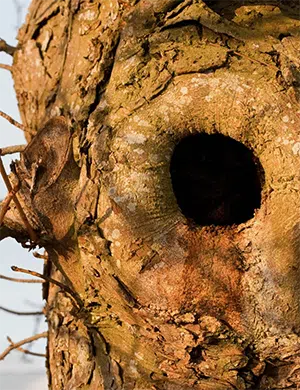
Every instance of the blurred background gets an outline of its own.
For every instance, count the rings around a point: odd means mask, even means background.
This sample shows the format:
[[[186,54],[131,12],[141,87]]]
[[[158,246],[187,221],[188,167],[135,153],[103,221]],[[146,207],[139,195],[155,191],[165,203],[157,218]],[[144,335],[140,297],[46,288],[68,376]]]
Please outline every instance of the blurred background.
[[[12,351],[0,364],[0,390],[47,390],[47,383],[45,364],[45,358],[26,355],[18,351]],[[17,311],[42,311],[43,303],[41,296],[41,284],[32,284],[16,283],[0,279],[0,306]],[[0,310],[0,354],[8,347],[7,335],[15,342],[46,330],[45,318],[41,316],[19,316]],[[11,277],[24,278],[29,276],[11,271],[10,266],[15,265],[42,273],[43,260],[35,258],[32,254],[10,238],[0,242],[0,274]],[[30,0],[0,0],[0,37],[14,47],[17,43],[16,38],[18,29],[25,19]],[[4,69],[0,69],[0,110],[8,114],[15,119],[20,121],[17,103],[10,72]],[[25,140],[22,131],[14,127],[4,119],[0,117],[0,147],[13,145],[24,144]],[[45,353],[46,339],[41,339],[29,344],[23,346],[34,352]],[[0,52],[0,64],[11,64],[11,58],[7,54]],[[6,169],[8,173],[10,161],[19,158],[19,154],[4,157]],[[0,176],[0,200],[6,196],[6,190],[2,179]]]

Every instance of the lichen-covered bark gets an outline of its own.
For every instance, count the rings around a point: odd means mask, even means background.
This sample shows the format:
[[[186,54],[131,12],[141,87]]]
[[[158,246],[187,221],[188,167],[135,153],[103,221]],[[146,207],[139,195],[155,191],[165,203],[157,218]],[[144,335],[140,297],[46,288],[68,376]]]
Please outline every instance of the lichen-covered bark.
[[[155,390],[295,389],[300,385],[299,370],[300,293],[299,286],[299,230],[300,108],[299,104],[300,68],[299,6],[297,1],[244,1],[242,6],[236,1],[167,0],[143,1],[102,0],[91,2],[87,0],[52,1],[33,0],[26,22],[19,34],[19,46],[14,56],[13,76],[23,123],[37,132],[19,162],[14,163],[12,180],[21,179],[20,200],[48,255],[47,274],[69,285],[75,293],[72,297],[54,285],[44,289],[49,329],[47,365],[51,389]],[[246,145],[259,160],[264,171],[261,207],[249,221],[239,225],[223,226],[194,226],[182,215],[173,192],[170,176],[170,161],[175,145],[186,136],[198,132],[225,134]],[[27,240],[26,230],[13,207],[8,213],[0,233],[1,238],[10,235],[21,241]]]

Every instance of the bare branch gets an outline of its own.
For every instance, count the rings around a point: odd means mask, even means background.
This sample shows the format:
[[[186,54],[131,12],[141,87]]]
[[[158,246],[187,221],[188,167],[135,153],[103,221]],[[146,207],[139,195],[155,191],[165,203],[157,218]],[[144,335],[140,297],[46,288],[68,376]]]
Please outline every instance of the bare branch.
[[[43,315],[44,313],[40,311],[36,312],[21,312],[8,309],[4,307],[0,306],[0,310],[4,311],[11,314],[20,315],[28,316]]]
[[[39,333],[40,325],[42,318],[42,316],[36,316],[34,322],[34,327],[32,335]],[[34,343],[31,343],[27,349],[28,351],[32,351],[32,350]],[[24,354],[22,358],[24,359],[22,360],[26,360],[26,354]],[[44,307],[43,311],[46,312],[46,307]]]
[[[42,332],[44,333],[37,334],[35,335],[22,340],[14,344],[10,338],[8,338],[8,341],[12,344],[4,350],[2,354],[0,354],[0,360],[3,360],[12,350],[17,349],[23,345],[29,343],[38,339],[47,337],[48,336],[48,332]]]
[[[0,155],[3,156],[9,154],[20,153],[24,151],[27,145],[25,144],[21,145],[15,145],[7,147],[1,148],[0,149]]]
[[[47,260],[48,258],[48,256],[46,255],[41,254],[37,252],[33,252],[33,256],[39,259]]]
[[[28,220],[16,195],[17,194],[13,194],[13,199],[21,218],[25,225],[30,237],[30,239],[33,243],[38,241],[37,240],[37,236],[30,224]],[[13,190],[12,186],[8,177],[5,170],[1,157],[0,158],[0,172],[2,176],[8,191],[11,193]]]
[[[37,134],[35,132],[27,128],[25,128],[25,126],[17,121],[7,114],[0,110],[0,116],[7,120],[8,121],[13,125],[20,129],[26,133],[28,133],[33,135]]]
[[[10,116],[2,111],[0,111],[0,116],[7,120],[8,121],[13,125],[24,131],[25,131],[25,127],[17,121],[15,120]]]
[[[10,71],[12,71],[12,66],[7,64],[0,64],[0,68],[3,69]]]
[[[29,279],[24,279],[14,278],[3,275],[0,274],[0,279],[6,280],[14,282],[23,283],[45,283],[45,280]]]
[[[19,185],[16,185],[8,194],[1,204],[0,217],[0,226],[2,225],[4,218],[6,214],[9,209],[9,206],[14,196],[18,190],[19,189]]]
[[[17,348],[15,348],[19,351],[25,354],[26,354],[39,357],[44,357],[44,358],[48,355],[41,353],[33,352],[27,349],[26,349],[19,347]]]
[[[78,298],[79,298],[75,292],[68,286],[56,280],[52,279],[52,278],[34,271],[21,268],[20,268],[16,266],[11,266],[11,269],[16,272],[20,272],[41,278],[48,282],[58,286],[59,287],[64,291],[70,294],[75,300],[78,304]]]
[[[2,51],[9,55],[13,56],[14,53],[17,49],[14,47],[7,44],[6,41],[0,38],[0,51]]]

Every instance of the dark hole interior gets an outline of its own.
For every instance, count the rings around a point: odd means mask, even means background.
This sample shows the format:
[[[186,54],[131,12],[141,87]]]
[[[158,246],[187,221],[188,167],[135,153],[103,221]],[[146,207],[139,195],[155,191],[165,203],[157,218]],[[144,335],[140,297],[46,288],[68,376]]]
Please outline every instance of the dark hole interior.
[[[199,225],[229,225],[242,223],[252,218],[255,210],[261,206],[261,188],[263,180],[263,171],[258,161],[247,147],[231,138],[220,134],[210,134],[201,133],[196,135],[185,137],[175,148],[171,160],[170,170],[173,188],[179,207],[184,215]]]
[[[203,355],[202,353],[204,349],[200,346],[199,345],[195,347],[189,352],[190,356],[190,361],[191,363],[195,363],[199,364],[200,362],[204,360]]]

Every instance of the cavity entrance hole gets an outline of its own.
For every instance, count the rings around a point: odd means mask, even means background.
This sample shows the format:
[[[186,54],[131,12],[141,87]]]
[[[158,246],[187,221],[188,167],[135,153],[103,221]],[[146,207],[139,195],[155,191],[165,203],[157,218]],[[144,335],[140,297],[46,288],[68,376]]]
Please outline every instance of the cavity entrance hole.
[[[219,134],[210,134],[201,133],[184,138],[175,148],[171,159],[170,170],[173,190],[182,213],[199,225],[226,225],[239,224],[245,222],[254,216],[255,209],[259,208],[261,203],[261,189],[263,181],[263,170],[258,160],[253,154],[251,150],[241,143],[229,137]]]

